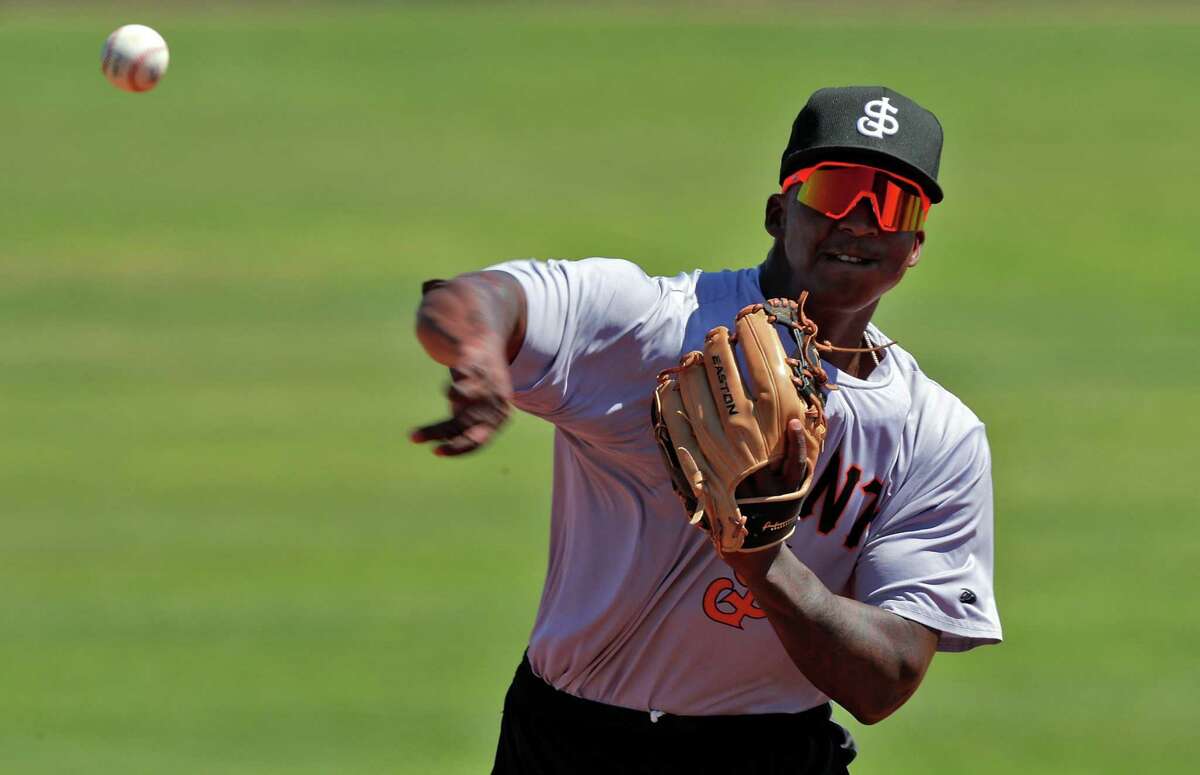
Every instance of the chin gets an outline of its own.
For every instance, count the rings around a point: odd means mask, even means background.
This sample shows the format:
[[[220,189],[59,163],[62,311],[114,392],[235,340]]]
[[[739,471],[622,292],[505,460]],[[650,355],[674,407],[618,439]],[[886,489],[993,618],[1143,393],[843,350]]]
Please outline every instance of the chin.
[[[861,283],[853,282],[853,278],[829,278],[810,275],[804,284],[810,295],[809,305],[823,309],[845,312],[855,312],[875,303],[879,297],[871,292],[873,288],[864,288]]]
[[[854,313],[866,308],[877,302],[877,298],[864,297],[860,294],[840,294],[836,292],[826,292],[820,293],[813,291],[812,300],[816,302],[813,306],[823,310],[836,311],[842,313]]]

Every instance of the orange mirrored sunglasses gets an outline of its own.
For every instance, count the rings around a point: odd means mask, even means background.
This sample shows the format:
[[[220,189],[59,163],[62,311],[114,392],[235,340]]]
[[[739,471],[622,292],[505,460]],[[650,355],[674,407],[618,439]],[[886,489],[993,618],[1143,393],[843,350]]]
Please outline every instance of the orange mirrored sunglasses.
[[[888,232],[917,230],[922,227],[931,203],[918,184],[897,174],[870,166],[835,162],[826,162],[795,172],[784,180],[780,191],[786,192],[793,184],[800,183],[796,196],[799,202],[831,218],[838,219],[846,216],[863,197],[869,201],[880,227]]]

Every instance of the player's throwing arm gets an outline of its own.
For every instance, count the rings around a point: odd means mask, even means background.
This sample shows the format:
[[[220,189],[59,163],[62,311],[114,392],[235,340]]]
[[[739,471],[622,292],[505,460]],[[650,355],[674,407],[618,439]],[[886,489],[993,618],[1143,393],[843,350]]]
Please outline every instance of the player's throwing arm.
[[[433,280],[426,283],[416,322],[417,338],[431,358],[450,368],[451,380],[446,392],[450,413],[449,418],[415,429],[410,437],[414,443],[435,442],[434,453],[440,456],[454,456],[474,451],[487,443],[509,415],[512,391],[509,364],[520,349],[524,336],[526,315],[524,294],[516,280],[501,272],[482,272],[462,275],[450,281]]]

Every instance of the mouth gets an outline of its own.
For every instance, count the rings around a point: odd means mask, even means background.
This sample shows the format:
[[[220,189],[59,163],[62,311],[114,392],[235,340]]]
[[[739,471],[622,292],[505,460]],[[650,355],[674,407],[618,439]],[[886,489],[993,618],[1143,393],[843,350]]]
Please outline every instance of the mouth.
[[[844,253],[822,252],[819,257],[824,261],[831,261],[842,265],[866,267],[871,266],[879,262],[875,259],[871,259],[851,254]]]

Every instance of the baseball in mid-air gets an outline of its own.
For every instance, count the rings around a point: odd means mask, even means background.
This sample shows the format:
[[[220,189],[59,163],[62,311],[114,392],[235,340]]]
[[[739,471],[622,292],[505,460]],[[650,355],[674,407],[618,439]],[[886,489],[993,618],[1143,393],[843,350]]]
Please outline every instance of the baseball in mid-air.
[[[138,24],[129,24],[120,27],[109,35],[102,50],[102,72],[114,86],[129,92],[141,92],[151,90],[164,75],[168,66],[169,54],[167,44],[161,35],[150,27]]]

